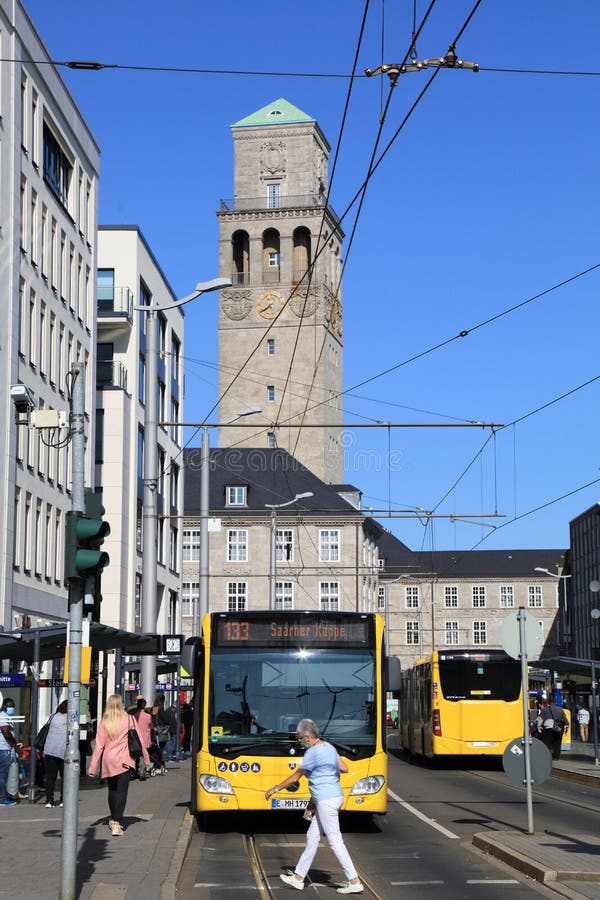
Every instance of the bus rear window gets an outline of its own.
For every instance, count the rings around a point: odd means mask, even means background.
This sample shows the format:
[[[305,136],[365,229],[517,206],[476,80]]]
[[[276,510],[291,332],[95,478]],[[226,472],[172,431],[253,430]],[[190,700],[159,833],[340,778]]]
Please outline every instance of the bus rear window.
[[[494,700],[513,701],[519,699],[521,684],[520,662],[515,661],[491,661],[487,662],[465,661],[444,661],[440,659],[439,664],[440,686],[444,698],[449,701],[472,700]]]

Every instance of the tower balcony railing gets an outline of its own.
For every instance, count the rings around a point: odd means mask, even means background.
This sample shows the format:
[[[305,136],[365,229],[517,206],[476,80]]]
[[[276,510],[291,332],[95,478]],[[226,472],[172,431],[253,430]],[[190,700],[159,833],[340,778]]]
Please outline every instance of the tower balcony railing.
[[[97,306],[97,312],[99,317],[125,317],[131,322],[133,319],[133,293],[129,287],[98,286],[96,294]]]
[[[283,195],[277,198],[268,197],[221,199],[219,208],[223,212],[232,212],[262,210],[272,210],[284,208],[302,208],[325,207],[326,203],[325,194],[321,193],[308,194],[287,196]]]

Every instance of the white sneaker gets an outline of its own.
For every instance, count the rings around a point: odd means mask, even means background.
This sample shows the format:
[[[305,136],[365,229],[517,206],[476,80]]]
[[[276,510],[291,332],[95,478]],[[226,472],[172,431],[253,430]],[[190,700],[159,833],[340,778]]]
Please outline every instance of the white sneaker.
[[[280,874],[281,880],[290,886],[298,890],[304,890],[304,880],[298,880],[294,874],[287,875],[285,874]]]
[[[362,893],[364,889],[362,883],[359,881],[355,883],[349,881],[344,885],[337,888],[337,893],[344,894]]]

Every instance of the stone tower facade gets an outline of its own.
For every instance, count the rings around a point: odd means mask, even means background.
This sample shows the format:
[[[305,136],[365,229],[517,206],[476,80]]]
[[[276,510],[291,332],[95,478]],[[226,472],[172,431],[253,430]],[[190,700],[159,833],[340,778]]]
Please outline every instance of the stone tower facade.
[[[326,204],[329,146],[316,121],[281,98],[232,126],[234,145],[234,199],[221,201],[219,219],[220,275],[231,279],[232,287],[220,292],[219,326],[219,423],[233,420],[239,412],[250,408],[262,411],[239,420],[244,427],[220,428],[219,446],[278,447],[287,450],[327,484],[343,482],[342,431],[342,386],[343,382],[341,281],[343,236],[333,209]]]

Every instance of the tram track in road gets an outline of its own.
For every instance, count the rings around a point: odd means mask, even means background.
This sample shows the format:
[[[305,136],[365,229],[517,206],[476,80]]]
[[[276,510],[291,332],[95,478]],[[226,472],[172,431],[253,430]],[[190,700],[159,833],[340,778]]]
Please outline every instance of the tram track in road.
[[[244,834],[242,837],[244,849],[250,870],[254,879],[261,898],[268,898],[274,900],[281,885],[277,883],[277,891],[271,886],[256,837],[252,834]],[[370,897],[374,900],[386,900],[375,888],[370,878],[361,867],[357,865],[356,870],[364,889],[362,897]],[[332,887],[331,883],[320,883],[307,876],[305,889],[313,889],[318,895],[326,893],[330,896]],[[278,841],[277,846],[283,848],[290,845],[283,841]]]

